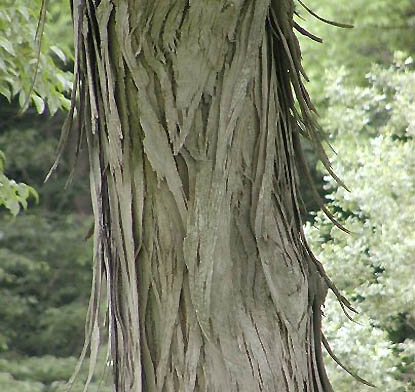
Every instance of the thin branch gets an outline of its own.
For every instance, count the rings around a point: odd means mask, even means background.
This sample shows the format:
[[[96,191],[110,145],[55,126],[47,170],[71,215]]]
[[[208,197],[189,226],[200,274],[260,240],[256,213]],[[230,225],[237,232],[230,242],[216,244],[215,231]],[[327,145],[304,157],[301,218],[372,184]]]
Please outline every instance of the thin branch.
[[[38,73],[39,69],[40,60],[41,52],[41,47],[46,18],[46,14],[47,0],[42,0],[39,18],[35,35],[35,42],[37,45],[36,61],[34,74],[31,83],[25,102],[19,111],[19,115],[23,113],[27,108],[29,104],[31,93],[33,92]]]

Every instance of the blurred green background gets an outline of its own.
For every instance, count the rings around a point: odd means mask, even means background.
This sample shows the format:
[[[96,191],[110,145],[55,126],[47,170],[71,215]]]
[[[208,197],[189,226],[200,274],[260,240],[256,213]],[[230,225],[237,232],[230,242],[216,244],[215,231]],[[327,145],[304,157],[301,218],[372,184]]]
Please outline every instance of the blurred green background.
[[[324,39],[322,44],[300,36],[305,69],[310,79],[308,87],[320,115],[320,122],[335,153],[327,146],[335,171],[351,189],[350,193],[341,188],[327,175],[306,143],[306,155],[316,186],[332,212],[354,234],[348,235],[333,226],[317,209],[310,193],[304,188],[305,229],[315,253],[325,266],[328,273],[360,312],[351,323],[343,314],[335,299],[329,296],[326,304],[324,326],[325,334],[338,358],[353,371],[378,386],[378,392],[415,392],[415,37],[415,2],[411,0],[350,0],[346,2],[327,0],[307,0],[306,4],[319,15],[338,22],[354,24],[354,29],[342,29],[320,22],[296,2],[297,22],[308,31]],[[9,392],[40,391],[60,391],[72,373],[83,344],[84,322],[90,290],[92,250],[91,240],[84,239],[92,222],[85,151],[81,152],[74,181],[65,187],[73,163],[75,140],[71,143],[56,171],[46,184],[43,179],[54,161],[61,127],[68,107],[72,76],[72,31],[68,0],[49,0],[46,25],[41,44],[35,39],[41,0],[0,0],[0,198],[0,390]],[[327,357],[328,371],[336,392],[365,391],[371,389],[354,380]],[[105,356],[104,351],[99,362],[100,368],[91,385],[91,391],[109,391],[103,375]],[[40,56],[38,73],[34,89],[28,97],[36,67],[39,44]],[[80,378],[72,390],[79,392],[88,370],[82,368]],[[30,105],[22,114],[21,109],[27,101]]]

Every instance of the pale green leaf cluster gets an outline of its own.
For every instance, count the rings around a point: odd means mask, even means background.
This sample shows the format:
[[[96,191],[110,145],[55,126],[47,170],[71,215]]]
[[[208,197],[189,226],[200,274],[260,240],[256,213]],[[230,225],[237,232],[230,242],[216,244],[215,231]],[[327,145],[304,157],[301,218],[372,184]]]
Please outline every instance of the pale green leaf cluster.
[[[38,195],[35,189],[32,187],[23,183],[17,183],[13,180],[8,178],[4,173],[5,157],[4,153],[0,150],[0,206],[4,206],[6,208],[15,216],[18,214],[21,208],[26,209],[27,207],[27,201],[31,195],[38,202]]]
[[[0,5],[0,95],[4,96],[9,102],[16,100],[23,111],[32,103],[38,113],[42,115],[48,107],[49,113],[53,115],[59,109],[69,109],[70,103],[68,97],[72,87],[73,72],[65,71],[65,67],[72,58],[72,52],[70,48],[69,39],[71,32],[69,6],[66,1],[54,0],[49,2],[45,20],[54,22],[46,25],[46,30],[38,29],[38,25],[42,7],[42,0],[21,0],[17,2],[10,0],[3,0]],[[37,200],[37,194],[34,188],[23,183],[18,183],[4,174],[5,155],[0,148],[0,206],[6,207],[13,215],[17,215],[21,208],[27,209],[27,200],[31,195]],[[59,45],[56,41],[59,36]],[[5,146],[0,144],[4,151]]]
[[[369,85],[365,88],[351,86],[347,82],[347,74],[343,69],[331,75],[327,91],[328,109],[323,125],[330,134],[330,142],[339,155],[333,153],[331,157],[335,171],[351,189],[350,193],[341,188],[330,178],[326,178],[332,210],[353,234],[349,235],[336,228],[320,213],[316,216],[315,227],[308,225],[306,229],[313,249],[338,287],[344,291],[361,313],[357,318],[362,325],[353,324],[340,314],[336,301],[329,299],[327,304],[325,332],[337,355],[348,365],[385,392],[413,390],[409,380],[415,380],[414,348],[415,326],[415,258],[415,134],[415,104],[413,100],[415,84],[415,73],[411,68],[413,60],[398,53],[394,66],[386,69],[375,65],[367,76]],[[354,381],[343,374],[330,368],[335,391],[349,391]],[[365,390],[364,386],[356,384],[357,390]]]
[[[68,97],[72,84],[72,72],[64,71],[63,67],[71,58],[70,50],[63,39],[59,36],[59,44],[57,44],[57,34],[61,34],[59,27],[52,29],[48,28],[41,38],[37,39],[36,35],[42,0],[20,0],[16,2],[12,0],[3,0],[0,6],[0,93],[10,101],[16,97],[21,107],[25,108],[27,104],[33,104],[38,113],[43,113],[47,106],[50,113],[54,114],[59,108],[68,109],[70,104]],[[53,1],[46,14],[46,22],[55,19],[54,26],[68,26],[69,12],[67,2]],[[36,75],[34,86],[33,81]]]

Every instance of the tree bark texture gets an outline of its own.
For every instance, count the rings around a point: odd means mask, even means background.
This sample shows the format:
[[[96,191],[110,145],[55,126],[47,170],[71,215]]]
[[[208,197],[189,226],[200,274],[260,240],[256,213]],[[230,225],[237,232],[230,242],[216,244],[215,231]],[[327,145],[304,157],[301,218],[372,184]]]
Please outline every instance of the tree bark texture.
[[[87,323],[92,362],[97,348],[100,297],[106,292],[110,355],[113,365],[115,390],[119,392],[160,391],[239,391],[326,392],[331,390],[321,359],[320,307],[325,295],[321,279],[303,237],[299,210],[296,161],[300,159],[299,134],[303,133],[320,148],[311,105],[301,80],[300,50],[293,29],[293,0],[72,0],[72,6],[76,44],[75,74],[80,102],[79,113],[89,149],[92,199],[95,219],[94,242],[95,248],[93,289]]]

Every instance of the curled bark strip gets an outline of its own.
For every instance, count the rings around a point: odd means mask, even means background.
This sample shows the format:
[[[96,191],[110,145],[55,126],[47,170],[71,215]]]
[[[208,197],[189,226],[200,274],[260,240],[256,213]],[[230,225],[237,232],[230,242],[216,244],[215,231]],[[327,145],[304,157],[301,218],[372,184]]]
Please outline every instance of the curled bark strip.
[[[337,364],[350,375],[357,380],[365,385],[369,386],[370,387],[376,388],[376,386],[362,378],[355,373],[348,369],[337,357],[332,350],[327,340],[323,333],[322,337],[322,341],[324,346],[328,353]]]
[[[343,28],[353,28],[354,26],[349,24],[339,23],[340,22],[331,21],[322,17],[317,14],[310,8],[300,0],[297,1],[312,15],[319,20],[320,20],[325,23],[338,27]]]
[[[294,20],[293,24],[294,28],[303,35],[317,42],[322,43],[323,43],[323,39],[319,37],[314,35],[305,29],[296,22]]]

